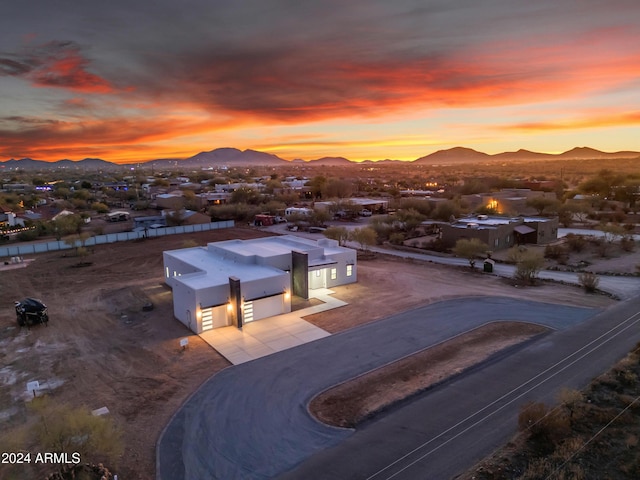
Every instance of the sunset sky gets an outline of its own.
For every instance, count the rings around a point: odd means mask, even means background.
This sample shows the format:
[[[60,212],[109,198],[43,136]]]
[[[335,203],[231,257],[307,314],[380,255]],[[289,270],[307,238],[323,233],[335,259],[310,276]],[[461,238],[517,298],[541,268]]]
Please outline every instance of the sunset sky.
[[[490,153],[526,149],[554,154],[582,145],[606,151],[640,150],[640,3],[636,0],[351,0],[347,1],[241,0],[113,0],[100,2],[68,0],[4,1],[0,34],[0,160],[27,157],[44,160],[98,158],[121,163],[160,158],[183,158],[220,147],[249,148],[276,154],[286,159],[343,156],[353,160],[414,159],[441,149],[463,146]]]

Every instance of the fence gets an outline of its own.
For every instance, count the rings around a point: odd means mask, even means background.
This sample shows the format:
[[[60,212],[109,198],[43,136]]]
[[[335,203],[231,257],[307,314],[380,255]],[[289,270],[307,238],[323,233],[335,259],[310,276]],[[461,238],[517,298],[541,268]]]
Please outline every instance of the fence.
[[[230,220],[226,221],[214,222],[205,224],[187,225],[181,226],[165,227],[132,232],[123,232],[96,236],[88,238],[84,242],[84,246],[88,247],[98,245],[147,238],[158,237],[166,235],[201,232],[217,229],[230,228],[234,226],[234,221]],[[19,256],[75,248],[83,245],[82,241],[78,238],[73,246],[61,240],[57,241],[0,247],[0,258],[5,257]]]

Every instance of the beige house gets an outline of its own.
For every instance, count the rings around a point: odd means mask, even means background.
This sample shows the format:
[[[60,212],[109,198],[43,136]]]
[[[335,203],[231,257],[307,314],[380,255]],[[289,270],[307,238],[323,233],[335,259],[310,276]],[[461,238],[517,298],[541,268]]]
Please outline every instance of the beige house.
[[[491,250],[505,249],[518,244],[544,244],[549,243],[557,239],[558,223],[557,217],[552,218],[534,217],[502,217],[482,215],[459,219],[450,224],[442,223],[440,227],[443,243],[448,248],[453,247],[459,239],[467,239],[476,238],[487,244]]]

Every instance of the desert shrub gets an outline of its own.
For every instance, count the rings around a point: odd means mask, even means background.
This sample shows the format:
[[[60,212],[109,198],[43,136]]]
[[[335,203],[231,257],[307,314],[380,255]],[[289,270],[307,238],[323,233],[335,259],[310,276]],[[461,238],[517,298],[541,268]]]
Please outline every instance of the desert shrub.
[[[580,284],[585,290],[588,293],[594,293],[597,289],[599,283],[599,279],[597,275],[591,272],[583,272],[578,275],[578,279]]]
[[[579,235],[572,234],[568,234],[565,238],[566,238],[566,243],[570,250],[574,252],[582,252],[585,248],[587,243],[584,237]]]
[[[551,259],[558,260],[567,255],[566,247],[559,245],[546,245],[544,252],[544,257]]]
[[[636,374],[632,370],[625,369],[617,373],[617,378],[620,383],[621,384],[629,387],[634,386],[637,382],[638,378]]]
[[[399,232],[394,232],[396,233],[392,233],[389,237],[389,242],[394,245],[402,245],[405,239],[405,235],[404,234]]]
[[[28,408],[42,420],[33,426],[33,433],[39,446],[45,450],[53,452],[78,452],[83,460],[115,462],[123,452],[121,433],[110,417],[94,416],[87,408],[79,408],[64,404],[57,404],[45,397],[35,399]]]
[[[28,230],[18,233],[17,238],[20,241],[30,241],[34,240],[38,238],[38,231],[34,229],[32,230]]]
[[[521,252],[516,262],[516,270],[514,276],[516,280],[530,284],[534,284],[538,274],[544,265],[544,257],[542,252],[536,251],[528,251]]]
[[[566,388],[563,388],[558,395],[558,399],[561,404],[566,408],[569,413],[569,419],[572,420],[576,414],[578,408],[584,399],[584,396],[582,392],[578,390]]]
[[[529,402],[523,406],[520,412],[518,420],[519,429],[524,432],[528,431],[531,440],[541,453],[550,453],[554,451],[559,442],[568,436],[571,432],[570,421],[569,417],[564,410],[558,409],[549,409],[544,403],[536,402]]]
[[[425,243],[425,246],[422,247],[426,249],[437,252],[444,252],[448,250],[448,249],[442,240],[438,238]],[[638,270],[640,273],[640,265],[638,265]]]
[[[629,236],[624,236],[620,241],[620,245],[623,251],[627,252],[631,252],[635,250],[635,242],[633,238]]]

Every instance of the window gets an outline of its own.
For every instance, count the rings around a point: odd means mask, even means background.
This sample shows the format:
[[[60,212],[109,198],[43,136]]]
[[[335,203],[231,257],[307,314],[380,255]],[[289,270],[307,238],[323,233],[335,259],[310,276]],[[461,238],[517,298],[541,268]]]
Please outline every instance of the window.
[[[346,273],[347,277],[348,277],[352,276],[353,272],[353,265],[347,265],[346,268]]]
[[[497,237],[494,241],[494,246],[497,247],[499,246],[499,240]]]
[[[337,278],[337,270],[336,268],[332,268],[330,274],[331,281],[332,280],[336,280]]]
[[[167,267],[165,267],[166,275],[166,276],[168,279],[170,275],[169,271],[169,268]]]
[[[320,270],[316,270],[315,272],[315,276],[318,277],[320,277],[321,273],[321,271]]]

